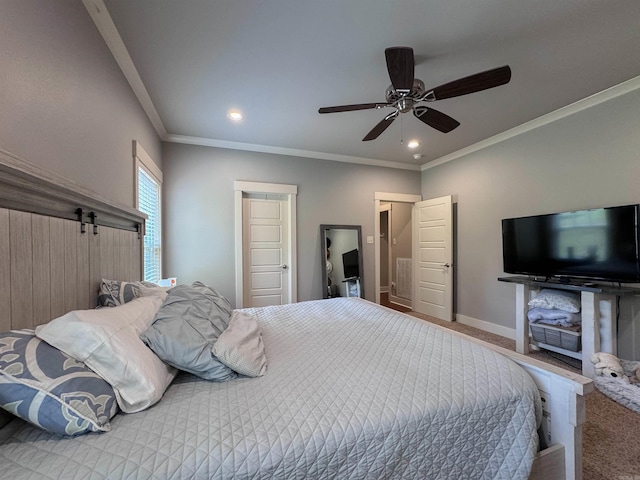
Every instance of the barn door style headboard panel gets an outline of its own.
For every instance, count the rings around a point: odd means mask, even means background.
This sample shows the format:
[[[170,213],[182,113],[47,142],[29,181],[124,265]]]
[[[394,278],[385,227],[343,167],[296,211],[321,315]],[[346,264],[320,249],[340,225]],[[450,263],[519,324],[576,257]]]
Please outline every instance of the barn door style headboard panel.
[[[101,278],[133,281],[142,279],[142,255],[145,215],[134,209],[120,206],[73,182],[38,167],[5,151],[0,150],[0,316],[0,331],[22,328],[32,328],[72,310],[95,308]]]

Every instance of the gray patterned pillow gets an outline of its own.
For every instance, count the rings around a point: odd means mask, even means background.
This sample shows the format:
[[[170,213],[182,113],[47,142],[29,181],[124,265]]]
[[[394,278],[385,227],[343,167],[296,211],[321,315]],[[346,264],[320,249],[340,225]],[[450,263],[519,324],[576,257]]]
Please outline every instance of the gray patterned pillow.
[[[66,436],[111,430],[109,420],[117,413],[118,407],[113,389],[107,382],[83,364],[36,337],[33,330],[15,330],[0,334],[0,407],[36,426],[52,433]]]
[[[100,286],[100,290],[98,298],[98,306],[103,307],[113,307],[124,304],[142,296],[141,287],[159,287],[156,284],[144,281],[136,282],[129,282],[113,280],[102,279]]]

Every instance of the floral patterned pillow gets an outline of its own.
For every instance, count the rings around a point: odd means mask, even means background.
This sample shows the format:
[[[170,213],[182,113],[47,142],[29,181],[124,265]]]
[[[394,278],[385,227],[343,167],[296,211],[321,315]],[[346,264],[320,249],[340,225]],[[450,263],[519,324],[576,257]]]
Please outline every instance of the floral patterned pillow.
[[[535,298],[529,301],[528,305],[533,308],[553,309],[560,310],[571,313],[579,313],[581,308],[581,302],[579,293],[574,292],[550,289],[542,289]]]
[[[101,377],[80,362],[36,337],[33,330],[14,330],[0,334],[0,407],[42,429],[59,435],[70,436],[93,432],[109,431],[111,427],[109,421],[118,411],[115,394],[112,387]]]
[[[142,295],[141,287],[158,287],[153,283],[144,281],[136,282],[130,282],[102,279],[98,299],[98,306],[103,307],[113,307],[127,303]]]

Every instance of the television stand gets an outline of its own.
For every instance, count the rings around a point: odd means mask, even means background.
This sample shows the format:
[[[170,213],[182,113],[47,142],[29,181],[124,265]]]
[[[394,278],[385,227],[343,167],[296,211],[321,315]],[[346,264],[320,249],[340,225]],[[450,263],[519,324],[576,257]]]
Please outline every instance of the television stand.
[[[616,300],[619,296],[640,294],[640,288],[626,287],[618,287],[588,282],[582,283],[573,281],[565,282],[545,280],[522,276],[500,277],[498,281],[516,284],[516,352],[523,354],[528,354],[530,349],[529,324],[527,313],[529,308],[528,303],[534,293],[543,288],[562,290],[579,291],[581,299],[582,337],[582,352],[572,352],[564,349],[543,344],[538,345],[542,348],[564,354],[582,360],[582,374],[590,378],[594,377],[594,371],[591,359],[594,353],[602,351],[617,355],[617,340],[616,336],[617,326],[617,311]]]

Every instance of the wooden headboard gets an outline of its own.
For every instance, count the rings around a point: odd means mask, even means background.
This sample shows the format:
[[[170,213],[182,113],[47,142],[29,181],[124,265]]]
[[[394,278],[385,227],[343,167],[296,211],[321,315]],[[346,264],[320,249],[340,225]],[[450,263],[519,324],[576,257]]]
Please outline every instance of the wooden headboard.
[[[0,331],[35,327],[72,310],[95,308],[101,278],[133,281],[142,279],[142,255],[145,215],[137,210],[118,205],[79,185],[34,165],[0,149]]]

